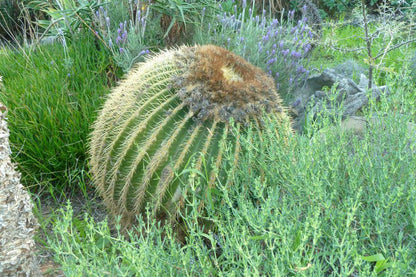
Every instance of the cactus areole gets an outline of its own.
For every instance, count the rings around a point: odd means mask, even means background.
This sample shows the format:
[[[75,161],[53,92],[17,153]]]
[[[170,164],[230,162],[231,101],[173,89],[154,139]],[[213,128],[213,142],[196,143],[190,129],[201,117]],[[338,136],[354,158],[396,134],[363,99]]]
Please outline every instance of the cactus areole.
[[[153,56],[133,69],[121,83],[109,95],[94,125],[90,140],[90,162],[93,181],[109,210],[114,215],[121,216],[124,224],[131,224],[135,216],[143,212],[147,204],[159,218],[174,219],[183,202],[183,196],[187,190],[186,181],[178,177],[186,165],[192,160],[196,169],[207,171],[207,188],[214,186],[217,177],[221,171],[225,148],[232,143],[236,161],[239,153],[238,141],[231,133],[228,122],[232,118],[243,126],[251,123],[260,124],[262,115],[267,114],[279,119],[283,124],[289,122],[272,78],[240,57],[225,49],[212,45],[183,47],[162,52]]]

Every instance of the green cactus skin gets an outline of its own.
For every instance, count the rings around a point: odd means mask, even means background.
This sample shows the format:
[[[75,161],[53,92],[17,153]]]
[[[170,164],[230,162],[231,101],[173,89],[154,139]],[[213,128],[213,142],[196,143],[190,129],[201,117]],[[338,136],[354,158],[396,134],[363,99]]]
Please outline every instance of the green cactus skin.
[[[277,118],[283,122],[288,122],[286,114],[272,79],[260,70],[234,54],[222,48],[211,45],[206,46],[182,47],[157,54],[135,68],[127,76],[109,95],[94,124],[90,139],[90,164],[93,181],[110,212],[114,215],[121,216],[123,225],[128,226],[133,223],[135,216],[143,212],[148,202],[159,219],[174,220],[183,204],[183,196],[186,192],[186,188],[176,174],[181,172],[189,161],[193,159],[197,170],[201,170],[205,161],[208,166],[208,187],[214,186],[218,174],[222,169],[223,154],[228,142],[234,141],[235,165],[237,164],[240,148],[229,128],[229,118],[233,117],[241,126],[253,123],[261,126],[261,116],[263,109],[269,115]]]

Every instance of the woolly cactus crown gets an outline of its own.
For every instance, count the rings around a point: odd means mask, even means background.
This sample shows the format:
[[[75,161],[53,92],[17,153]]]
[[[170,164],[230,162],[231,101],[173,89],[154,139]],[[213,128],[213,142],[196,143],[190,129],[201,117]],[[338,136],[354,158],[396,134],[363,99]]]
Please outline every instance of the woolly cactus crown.
[[[238,122],[246,121],[250,117],[256,117],[262,112],[261,110],[281,112],[281,100],[276,90],[273,79],[258,68],[250,64],[242,58],[223,48],[212,45],[204,45],[206,46],[194,47],[178,52],[177,57],[177,65],[184,68],[184,73],[176,78],[176,87],[178,88],[179,96],[199,118],[204,120],[208,118],[221,120],[227,123],[231,116]]]
[[[196,170],[201,169],[204,159],[209,166],[209,186],[214,186],[217,175],[221,175],[223,152],[228,141],[234,142],[235,159],[237,162],[239,150],[238,143],[229,130],[228,121],[232,117],[238,122],[259,124],[264,111],[287,125],[288,121],[272,79],[260,70],[234,54],[222,48],[211,45],[204,46],[183,47],[162,52],[153,56],[130,72],[127,76],[109,96],[94,125],[90,143],[91,169],[93,180],[110,211],[115,215],[121,215],[125,224],[129,225],[137,214],[142,212],[147,204],[151,204],[153,210],[158,216],[174,219],[177,212],[183,204],[180,200],[186,192],[187,188],[175,174],[181,172],[190,159],[194,159]]]

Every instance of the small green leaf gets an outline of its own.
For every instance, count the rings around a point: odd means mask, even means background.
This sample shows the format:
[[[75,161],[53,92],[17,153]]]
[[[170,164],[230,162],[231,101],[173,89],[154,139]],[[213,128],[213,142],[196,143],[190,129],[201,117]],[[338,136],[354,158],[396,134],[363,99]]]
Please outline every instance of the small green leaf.
[[[364,261],[371,262],[377,262],[386,260],[382,254],[379,253],[371,256],[362,256],[362,258]]]
[[[257,236],[251,236],[250,235],[249,240],[264,240],[268,238],[268,235],[259,235]]]
[[[389,267],[391,267],[393,264],[393,262],[388,262],[387,258],[386,260],[380,261],[376,263],[374,270],[377,274],[381,273],[381,272]]]

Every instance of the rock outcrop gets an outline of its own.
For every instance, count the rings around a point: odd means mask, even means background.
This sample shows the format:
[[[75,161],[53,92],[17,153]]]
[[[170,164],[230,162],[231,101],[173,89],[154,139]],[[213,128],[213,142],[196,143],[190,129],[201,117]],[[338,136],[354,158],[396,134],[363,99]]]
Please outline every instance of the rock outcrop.
[[[368,104],[370,100],[378,100],[381,95],[389,93],[387,86],[374,86],[370,93],[367,88],[368,84],[368,80],[365,75],[361,73],[358,69],[354,72],[346,72],[357,66],[353,64],[346,63],[333,69],[325,69],[321,74],[312,76],[307,79],[304,86],[295,91],[292,106],[292,110],[295,118],[293,127],[297,130],[301,132],[306,117],[315,118],[318,113],[324,112],[329,115],[334,115],[341,116],[343,120],[354,115],[362,108]],[[360,81],[358,84],[353,81],[352,76],[354,74],[360,74]]]

